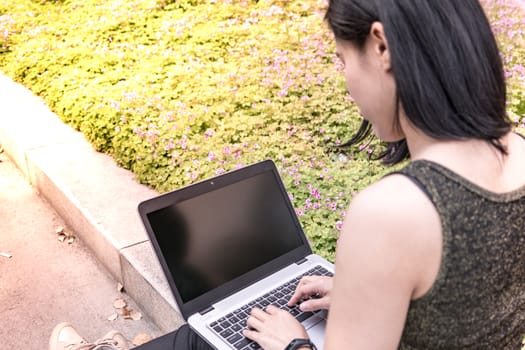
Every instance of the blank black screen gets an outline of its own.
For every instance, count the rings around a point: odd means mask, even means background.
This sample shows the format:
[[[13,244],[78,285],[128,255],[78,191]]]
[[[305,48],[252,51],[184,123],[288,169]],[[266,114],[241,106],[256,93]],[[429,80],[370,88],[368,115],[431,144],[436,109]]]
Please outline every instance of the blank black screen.
[[[221,188],[211,191],[148,214],[148,218],[161,250],[183,301],[187,302],[237,277],[298,247],[302,244],[301,236],[287,205],[283,194],[273,172],[269,171]]]

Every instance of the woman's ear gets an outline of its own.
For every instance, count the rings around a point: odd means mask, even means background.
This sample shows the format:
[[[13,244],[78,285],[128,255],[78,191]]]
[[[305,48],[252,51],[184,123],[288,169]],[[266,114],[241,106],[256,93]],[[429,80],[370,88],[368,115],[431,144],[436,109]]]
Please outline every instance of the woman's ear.
[[[379,59],[382,67],[385,71],[391,71],[391,61],[389,48],[384,29],[382,22],[374,22],[371,26],[369,37],[371,42],[373,51]]]

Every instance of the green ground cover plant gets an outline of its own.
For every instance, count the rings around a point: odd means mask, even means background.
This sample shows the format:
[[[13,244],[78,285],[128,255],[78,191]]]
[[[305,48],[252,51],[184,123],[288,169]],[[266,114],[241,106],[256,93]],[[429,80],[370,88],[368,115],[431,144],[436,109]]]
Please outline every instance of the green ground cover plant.
[[[97,150],[111,154],[118,164],[134,172],[139,181],[163,192],[269,157],[277,163],[302,224],[316,252],[333,261],[336,242],[346,208],[355,193],[390,170],[368,157],[382,147],[375,139],[352,150],[342,150],[335,147],[350,137],[360,123],[359,111],[345,91],[345,84],[335,55],[333,39],[323,20],[325,0],[284,1],[172,0],[4,0],[0,5],[0,69],[41,96],[61,119],[81,131]],[[525,129],[525,12],[518,3],[508,0],[484,0],[484,5],[494,25],[503,53],[509,85],[509,113],[518,128]]]

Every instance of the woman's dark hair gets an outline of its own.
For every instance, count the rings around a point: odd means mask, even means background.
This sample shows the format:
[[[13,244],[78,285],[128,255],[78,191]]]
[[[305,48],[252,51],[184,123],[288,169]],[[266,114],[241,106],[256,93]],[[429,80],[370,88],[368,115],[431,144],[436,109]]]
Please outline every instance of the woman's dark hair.
[[[503,66],[495,38],[487,18],[478,0],[331,0],[325,17],[337,40],[350,42],[363,49],[373,23],[378,21],[383,24],[390,51],[393,73],[397,89],[397,96],[410,122],[430,137],[443,140],[461,140],[473,138],[487,141],[504,154],[508,152],[499,139],[511,130],[512,125],[506,114],[506,89]],[[408,156],[406,140],[388,144],[387,150],[378,157],[387,163],[397,163]],[[350,145],[363,141],[370,133],[370,125],[364,120],[360,130],[344,145]]]

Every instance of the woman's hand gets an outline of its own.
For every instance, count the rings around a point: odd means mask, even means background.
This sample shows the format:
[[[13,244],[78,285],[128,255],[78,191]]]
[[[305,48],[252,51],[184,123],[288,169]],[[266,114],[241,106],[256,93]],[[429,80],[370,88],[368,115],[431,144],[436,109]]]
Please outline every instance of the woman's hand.
[[[292,340],[296,338],[309,338],[304,328],[291,314],[272,305],[270,305],[263,310],[257,307],[253,308],[250,316],[247,321],[247,326],[250,328],[243,331],[244,336],[258,343],[265,350],[284,350]]]
[[[305,276],[300,281],[293,295],[289,301],[287,306],[292,306],[300,303],[299,308],[303,311],[312,311],[329,308],[332,288],[333,284],[333,278],[324,276]]]

